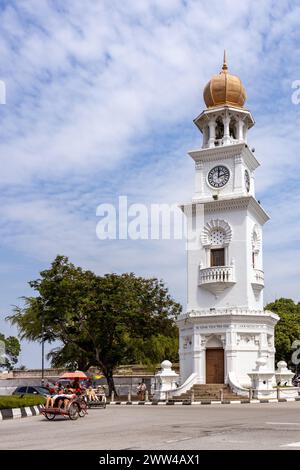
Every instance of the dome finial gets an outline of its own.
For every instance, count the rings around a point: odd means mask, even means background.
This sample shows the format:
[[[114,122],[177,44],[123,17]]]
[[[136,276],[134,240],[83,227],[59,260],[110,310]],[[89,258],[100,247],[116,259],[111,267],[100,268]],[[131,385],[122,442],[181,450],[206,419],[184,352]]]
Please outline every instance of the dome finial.
[[[221,70],[218,74],[213,76],[209,82],[205,86],[203,94],[205,103],[208,108],[225,105],[243,108],[246,98],[246,91],[239,77],[231,74],[228,72],[227,57],[226,50],[224,50],[223,63]]]
[[[227,72],[228,68],[227,61],[227,56],[225,48],[224,50],[223,63],[222,70],[226,72]]]

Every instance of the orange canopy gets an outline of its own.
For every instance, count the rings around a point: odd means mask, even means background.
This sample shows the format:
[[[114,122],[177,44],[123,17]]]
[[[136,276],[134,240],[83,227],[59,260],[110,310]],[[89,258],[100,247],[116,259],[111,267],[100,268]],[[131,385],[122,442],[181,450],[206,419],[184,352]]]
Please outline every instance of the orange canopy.
[[[84,380],[88,379],[87,375],[84,372],[80,371],[75,371],[73,372],[67,372],[63,373],[60,377],[61,379],[65,379],[76,380],[74,379]]]

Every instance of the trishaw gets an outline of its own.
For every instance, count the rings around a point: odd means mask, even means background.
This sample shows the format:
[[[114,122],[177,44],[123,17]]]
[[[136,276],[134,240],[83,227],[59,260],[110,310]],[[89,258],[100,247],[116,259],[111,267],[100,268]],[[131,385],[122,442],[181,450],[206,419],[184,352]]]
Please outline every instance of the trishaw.
[[[85,396],[85,399],[87,407],[90,408],[94,407],[101,408],[106,408],[106,395],[104,390],[103,389],[101,390],[97,389],[95,390],[94,391],[94,395],[96,399],[89,399],[89,397]]]
[[[70,400],[70,401],[66,409],[63,407],[58,407],[58,401],[56,400],[53,407],[43,407],[40,412],[49,420],[54,420],[56,416],[60,416],[69,417],[69,419],[74,420],[78,419],[78,417],[84,417],[87,413],[87,405],[84,399],[80,396]]]

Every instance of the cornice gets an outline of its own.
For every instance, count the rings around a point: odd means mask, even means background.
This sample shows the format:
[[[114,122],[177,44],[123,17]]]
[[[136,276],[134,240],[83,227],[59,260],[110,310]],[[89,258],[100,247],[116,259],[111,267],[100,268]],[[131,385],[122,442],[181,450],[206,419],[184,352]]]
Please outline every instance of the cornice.
[[[223,113],[229,113],[231,112],[238,115],[243,116],[245,120],[247,119],[249,125],[248,128],[250,128],[256,123],[249,109],[226,105],[222,105],[204,109],[193,121],[194,123],[202,133],[201,122],[205,121],[208,122],[211,118],[211,116],[215,116],[219,115]]]
[[[207,199],[199,200],[194,200],[191,202],[179,205],[182,208],[188,208],[194,204],[204,204],[204,211],[207,213],[212,213],[222,211],[237,209],[248,209],[255,215],[258,220],[262,225],[266,223],[270,218],[268,214],[264,210],[262,207],[256,200],[253,196],[234,196],[216,200]]]
[[[202,162],[216,161],[222,159],[227,159],[240,156],[248,167],[252,173],[260,164],[246,143],[240,143],[238,144],[226,145],[222,146],[209,148],[192,150],[187,153],[195,161],[196,165]]]
[[[192,150],[188,152],[188,155],[192,157],[196,161],[208,161],[212,159],[218,158],[229,158],[241,154],[241,153],[245,147],[246,143],[238,143],[240,144],[225,145],[216,147],[200,149]]]
[[[231,318],[234,322],[240,317],[244,322],[247,318],[252,321],[266,320],[268,317],[272,322],[276,322],[281,318],[276,314],[267,310],[262,311],[260,310],[252,310],[240,308],[232,308],[232,309],[192,310],[180,315],[177,319],[177,323],[180,322],[191,321],[194,319],[205,319],[205,321],[210,318],[215,319],[220,316],[224,322],[226,316],[227,321]]]

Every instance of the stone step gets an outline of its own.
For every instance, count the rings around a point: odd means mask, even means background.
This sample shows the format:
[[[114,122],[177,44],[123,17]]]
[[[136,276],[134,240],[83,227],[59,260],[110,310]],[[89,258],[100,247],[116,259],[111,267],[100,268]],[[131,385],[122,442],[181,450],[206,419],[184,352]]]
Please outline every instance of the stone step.
[[[205,389],[212,388],[219,388],[230,389],[228,385],[227,384],[217,383],[215,384],[195,384],[194,383],[193,388]]]
[[[207,400],[221,400],[221,390],[222,392],[222,396],[223,400],[240,400],[240,397],[233,392],[228,385],[224,384],[195,384],[191,389],[177,397],[176,396],[176,400],[190,400],[193,392],[195,402],[196,401]]]

